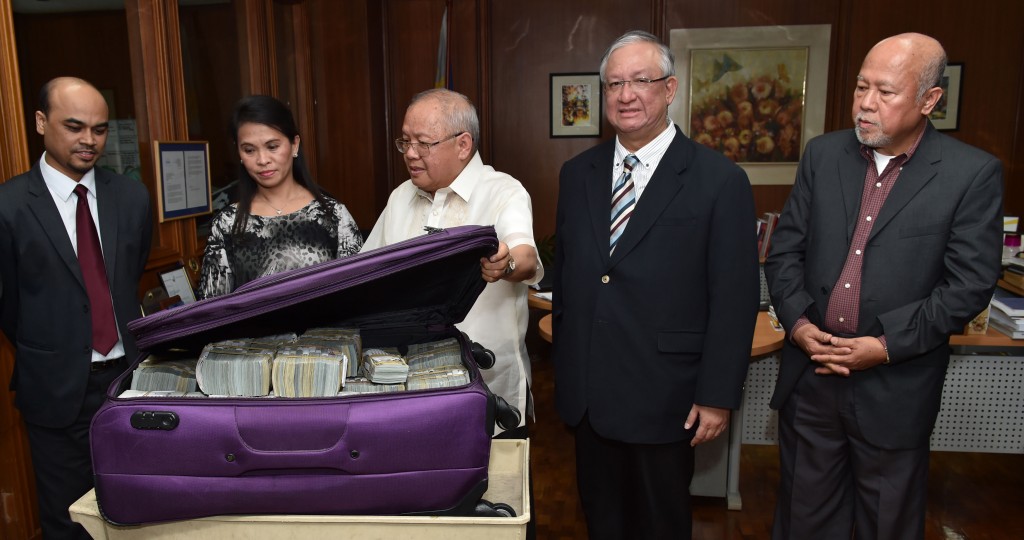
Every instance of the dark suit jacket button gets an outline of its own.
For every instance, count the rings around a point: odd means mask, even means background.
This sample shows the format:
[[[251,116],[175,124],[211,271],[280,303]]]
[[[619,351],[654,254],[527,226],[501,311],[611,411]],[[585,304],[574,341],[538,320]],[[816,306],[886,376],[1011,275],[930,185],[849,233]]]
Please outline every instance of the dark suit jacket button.
[[[91,352],[91,346],[84,346],[83,348],[83,352]]]
[[[605,275],[601,277],[601,282],[605,284],[609,283],[610,281],[610,277],[607,275]]]

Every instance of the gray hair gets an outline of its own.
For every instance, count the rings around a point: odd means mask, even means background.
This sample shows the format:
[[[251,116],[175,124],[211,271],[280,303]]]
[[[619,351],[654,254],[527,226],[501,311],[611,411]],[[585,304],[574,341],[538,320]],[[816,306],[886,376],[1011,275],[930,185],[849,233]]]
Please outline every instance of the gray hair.
[[[480,122],[475,107],[468,97],[460,93],[441,88],[425,90],[415,95],[410,102],[408,107],[411,107],[417,103],[426,99],[435,99],[441,106],[443,116],[442,123],[450,129],[448,135],[465,132],[470,134],[473,142],[472,148],[473,154],[477,151],[480,135]]]
[[[670,49],[665,45],[654,35],[644,31],[638,30],[633,30],[622,35],[611,44],[603,56],[600,66],[600,77],[602,82],[607,82],[605,77],[608,60],[611,54],[620,48],[629,45],[639,43],[651,43],[657,46],[658,51],[660,54],[660,66],[662,70],[662,76],[666,77],[675,75],[674,68],[674,56]]]
[[[921,70],[919,77],[919,86],[917,94],[918,101],[924,96],[926,92],[932,88],[941,86],[942,79],[947,62],[947,56],[944,50],[940,48],[940,54],[935,55],[927,61]]]

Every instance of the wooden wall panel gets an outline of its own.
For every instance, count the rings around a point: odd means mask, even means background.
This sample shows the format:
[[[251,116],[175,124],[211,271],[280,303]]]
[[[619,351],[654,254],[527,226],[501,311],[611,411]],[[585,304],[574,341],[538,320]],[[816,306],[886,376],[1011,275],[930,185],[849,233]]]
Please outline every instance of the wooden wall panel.
[[[229,116],[236,101],[244,95],[242,71],[239,62],[239,39],[236,28],[236,13],[230,4],[207,4],[191,6],[180,6],[178,10],[182,51],[182,62],[187,115],[188,140],[208,140],[212,191],[216,192],[236,180],[238,172],[238,154],[227,132]],[[205,244],[206,237],[197,239]]]
[[[550,73],[598,72],[602,55],[612,40],[630,29],[650,29],[652,12],[648,3],[617,0],[549,2],[545,0],[525,0],[517,2],[491,1],[492,69],[491,133],[494,140],[490,165],[519,179],[531,194],[534,214],[534,234],[538,239],[553,234],[560,168],[565,161],[613,135],[610,125],[603,119],[602,138],[550,138]]]
[[[21,539],[35,539],[42,535],[36,507],[36,493],[26,432],[20,415],[14,404],[14,394],[7,389],[14,365],[14,346],[0,333],[0,519],[0,538]],[[2,3],[0,7],[0,142],[0,182],[28,170],[30,162],[26,153],[27,141],[20,84],[19,65],[10,3]]]
[[[382,66],[382,47],[374,39],[379,39],[381,20],[370,17],[375,11],[370,2],[336,2],[332,0],[308,0],[313,72],[313,86],[316,126],[314,134],[304,134],[308,143],[315,144],[318,158],[317,181],[330,193],[346,205],[360,227],[369,231],[386,201],[386,153],[388,149],[381,130],[387,119],[382,97],[385,93]]]
[[[31,15],[19,14],[14,16],[15,32],[18,45],[22,95],[24,104],[24,116],[29,133],[28,142],[30,162],[35,162],[41,157],[43,150],[42,137],[37,135],[35,129],[34,113],[37,108],[38,93],[43,84],[56,76],[76,76],[88,80],[99,89],[112,91],[115,100],[110,118],[135,118],[135,113],[125,11],[78,12],[72,16]],[[103,39],[89,39],[86,47],[82,31],[87,27],[91,36],[103,36]],[[74,50],[88,48],[89,54],[72,54]]]
[[[441,23],[446,5],[445,0],[389,0],[384,3],[384,22],[387,39],[385,43],[388,69],[388,137],[390,169],[389,191],[409,178],[401,155],[394,150],[392,140],[400,137],[405,111],[411,98],[420,92],[434,87],[438,57]],[[488,46],[480,42],[480,3],[475,0],[452,0],[449,18],[449,34],[448,53],[452,65],[451,76],[453,89],[467,96],[477,106],[482,122],[487,115],[486,109],[480,107],[486,84],[481,75],[486,63],[480,52]],[[484,157],[491,141],[481,141]]]
[[[401,155],[394,150],[393,140],[400,137],[405,110],[411,98],[420,91],[434,86],[440,25],[445,6],[444,0],[386,0],[383,14],[386,39],[385,47],[387,58],[387,100],[388,156],[390,176],[387,187],[388,193],[409,177]],[[457,79],[462,77],[461,71],[455,75]],[[377,214],[385,207],[381,203]]]

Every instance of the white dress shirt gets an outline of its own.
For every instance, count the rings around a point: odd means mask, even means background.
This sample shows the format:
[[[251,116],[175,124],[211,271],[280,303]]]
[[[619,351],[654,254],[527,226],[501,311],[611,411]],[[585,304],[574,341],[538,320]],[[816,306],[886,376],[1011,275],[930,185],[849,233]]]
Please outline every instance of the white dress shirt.
[[[676,133],[675,124],[669,119],[667,128],[646,145],[635,152],[629,152],[616,137],[612,179],[612,188],[614,193],[614,186],[622,172],[624,158],[631,153],[640,161],[640,166],[633,169],[632,176],[637,202],[642,195],[651,177],[670,145]]]
[[[494,225],[499,240],[506,243],[510,249],[524,244],[536,249],[532,225],[532,206],[530,196],[519,181],[484,164],[478,153],[471,160],[450,186],[436,191],[433,196],[421,190],[408,180],[392,191],[386,207],[363,246],[363,252],[425,234],[424,227],[447,228],[463,225]],[[501,280],[487,285],[462,323],[456,325],[471,338],[492,351],[497,359],[493,368],[481,372],[490,390],[521,410],[524,426],[527,413],[533,417],[532,400],[528,397],[527,384],[531,376],[529,357],[524,343],[528,322],[527,285],[538,282],[544,275],[539,261],[536,274],[530,281],[517,283]]]

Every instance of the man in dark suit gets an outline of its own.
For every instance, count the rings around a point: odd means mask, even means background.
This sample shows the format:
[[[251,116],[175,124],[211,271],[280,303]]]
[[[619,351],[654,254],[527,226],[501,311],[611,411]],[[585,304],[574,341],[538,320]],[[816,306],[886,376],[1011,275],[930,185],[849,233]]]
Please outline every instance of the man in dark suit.
[[[939,85],[947,57],[938,41],[920,34],[903,34],[880,41],[867,55],[858,74],[853,104],[854,129],[830,133],[809,142],[801,160],[796,181],[773,236],[766,271],[773,305],[788,333],[772,404],[779,412],[781,477],[773,533],[774,539],[864,538],[923,539],[930,436],[939,408],[943,382],[950,355],[948,338],[988,304],[1000,269],[1002,197],[1001,164],[995,157],[934,131],[927,118],[943,93]]]
[[[689,486],[694,468],[693,446],[717,438],[727,428],[730,410],[739,407],[758,306],[758,272],[752,191],[745,173],[725,157],[688,139],[667,117],[678,83],[670,50],[647,32],[634,31],[621,36],[606,52],[601,67],[606,113],[617,137],[570,159],[562,168],[556,224],[557,240],[553,297],[553,354],[556,373],[556,403],[561,418],[575,429],[577,482],[591,538],[690,538]]]
[[[89,538],[84,529],[70,521],[68,506],[93,486],[89,441],[90,420],[103,401],[107,387],[127,366],[125,357],[132,359],[138,354],[126,324],[140,315],[137,286],[149,253],[152,226],[148,193],[143,184],[94,166],[105,148],[109,111],[102,95],[89,82],[66,76],[49,81],[41,90],[39,110],[35,114],[37,132],[44,137],[44,156],[28,173],[13,177],[0,187],[0,324],[15,349],[15,366],[10,386],[27,427],[35,474],[44,539]]]

